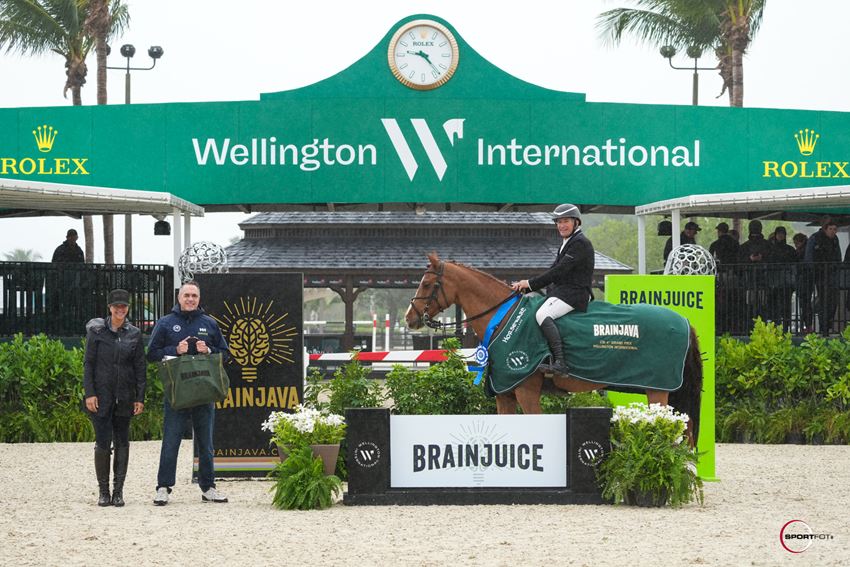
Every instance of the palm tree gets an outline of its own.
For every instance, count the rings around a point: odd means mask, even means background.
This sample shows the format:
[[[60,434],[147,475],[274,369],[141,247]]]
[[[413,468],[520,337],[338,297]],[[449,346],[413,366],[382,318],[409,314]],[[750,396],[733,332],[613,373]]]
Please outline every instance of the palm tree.
[[[761,23],[766,0],[711,0],[711,4],[718,16],[721,31],[720,35],[725,48],[730,53],[731,65],[731,106],[743,107],[744,84],[743,75],[743,57]]]
[[[633,34],[641,41],[657,45],[671,45],[679,50],[694,47],[699,51],[713,50],[718,61],[718,70],[724,82],[722,94],[727,91],[731,106],[743,106],[744,85],[743,80],[743,57],[760,25],[766,0],[704,0],[697,2],[690,0],[634,0],[635,8],[618,8],[599,14],[597,25],[603,37],[616,45],[627,32]]]
[[[33,262],[41,259],[41,255],[33,250],[29,249],[19,249],[14,249],[10,252],[4,253],[4,257],[6,261],[17,262]]]
[[[95,47],[97,64],[97,105],[107,105],[107,57],[109,48],[107,44],[107,39],[111,33],[116,14],[121,13],[125,24],[128,19],[126,6],[121,5],[119,0],[113,0],[111,11],[108,0],[89,0],[89,9],[84,28],[88,36],[92,38]],[[104,214],[103,218],[104,252],[104,261],[108,264],[114,264],[114,223],[112,214]]]
[[[85,61],[94,42],[92,34],[85,28],[91,9],[92,0],[0,0],[0,48],[8,52],[17,52],[28,55],[41,55],[51,51],[65,57],[66,79],[63,92],[67,97],[67,90],[71,91],[73,105],[82,105],[81,88],[86,83],[87,69]],[[118,0],[112,0],[109,11],[110,25],[103,39],[120,34],[127,25],[129,18],[127,8]],[[87,215],[83,217],[86,255],[86,262],[93,262],[94,250],[92,219]],[[102,15],[99,11],[93,21],[101,21]],[[105,48],[102,54],[105,74]]]

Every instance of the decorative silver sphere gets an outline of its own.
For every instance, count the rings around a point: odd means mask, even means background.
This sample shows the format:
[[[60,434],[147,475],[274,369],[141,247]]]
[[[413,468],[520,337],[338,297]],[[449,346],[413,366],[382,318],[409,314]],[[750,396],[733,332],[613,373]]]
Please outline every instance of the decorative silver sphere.
[[[712,275],[716,274],[716,266],[715,261],[711,254],[704,248],[698,245],[692,244],[684,244],[672,250],[667,260],[664,270],[664,274],[681,275]]]
[[[180,257],[178,267],[182,283],[193,279],[196,273],[228,273],[226,250],[214,242],[202,241],[194,244],[184,250]]]

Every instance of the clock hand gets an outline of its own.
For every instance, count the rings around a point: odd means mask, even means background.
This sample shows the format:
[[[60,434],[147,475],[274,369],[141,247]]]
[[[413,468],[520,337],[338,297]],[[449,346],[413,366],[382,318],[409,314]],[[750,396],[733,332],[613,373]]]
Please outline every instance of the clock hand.
[[[441,74],[439,69],[431,62],[428,54],[421,50],[414,52],[416,51],[407,50],[406,52],[407,54],[416,55],[422,57],[432,68],[437,74]]]
[[[431,62],[429,57],[427,53],[420,51],[420,55],[424,58],[436,73],[440,74],[440,72],[435,65]]]

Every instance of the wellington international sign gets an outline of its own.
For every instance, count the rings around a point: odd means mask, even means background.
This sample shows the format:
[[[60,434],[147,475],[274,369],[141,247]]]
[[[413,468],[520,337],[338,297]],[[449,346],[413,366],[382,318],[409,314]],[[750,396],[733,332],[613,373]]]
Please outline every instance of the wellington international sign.
[[[168,192],[197,204],[224,206],[327,202],[344,203],[550,203],[554,201],[629,207],[692,194],[842,185],[850,175],[850,113],[681,106],[588,103],[582,94],[551,91],[517,80],[480,57],[448,23],[432,16],[414,16],[400,21],[367,55],[342,72],[316,84],[296,90],[262,95],[259,101],[0,109],[0,177],[94,186]]]

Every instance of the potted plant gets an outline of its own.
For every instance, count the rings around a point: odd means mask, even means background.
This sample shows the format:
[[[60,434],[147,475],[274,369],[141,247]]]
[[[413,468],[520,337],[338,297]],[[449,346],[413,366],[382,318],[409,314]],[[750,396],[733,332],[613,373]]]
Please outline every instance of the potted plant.
[[[768,416],[763,439],[767,443],[778,443],[803,444],[806,438],[804,433],[811,420],[815,410],[810,403],[797,402],[791,407],[781,407]]]
[[[333,497],[338,494],[341,488],[341,480],[334,475],[326,475],[321,458],[314,456],[309,446],[301,446],[290,452],[287,458],[277,465],[270,475],[276,477],[275,485],[271,488],[274,492],[273,505],[279,509],[297,510],[322,509],[329,507],[333,504]]]
[[[596,469],[603,497],[614,502],[642,506],[662,506],[668,503],[675,507],[696,500],[702,505],[703,499],[702,481],[696,474],[697,453],[686,441],[685,432],[688,416],[676,412],[666,405],[633,403],[626,407],[620,406],[614,409],[611,431],[611,451]]]
[[[325,464],[325,474],[330,475],[334,472],[339,451],[339,445],[345,434],[346,425],[342,416],[323,411],[304,405],[300,405],[295,408],[295,413],[281,412],[272,412],[267,421],[262,424],[261,428],[272,433],[272,440],[277,446],[281,460],[285,460],[288,455],[303,447],[310,447],[316,456],[321,456]]]

